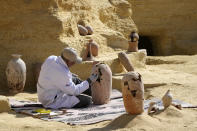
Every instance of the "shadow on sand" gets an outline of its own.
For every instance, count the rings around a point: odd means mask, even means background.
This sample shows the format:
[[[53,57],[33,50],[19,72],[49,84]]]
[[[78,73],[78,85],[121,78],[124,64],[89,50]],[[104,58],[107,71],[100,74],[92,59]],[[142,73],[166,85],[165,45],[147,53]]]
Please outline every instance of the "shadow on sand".
[[[134,115],[124,114],[114,120],[104,127],[102,128],[95,128],[88,131],[98,131],[103,130],[101,131],[110,130],[114,130],[118,129],[125,128],[125,126],[133,120],[134,120],[137,115]]]

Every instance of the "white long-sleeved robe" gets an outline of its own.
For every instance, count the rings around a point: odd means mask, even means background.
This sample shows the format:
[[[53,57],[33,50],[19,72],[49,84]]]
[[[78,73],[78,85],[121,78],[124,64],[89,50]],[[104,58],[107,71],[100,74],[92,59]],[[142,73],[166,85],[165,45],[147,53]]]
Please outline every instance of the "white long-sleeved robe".
[[[37,89],[39,102],[43,103],[43,107],[56,109],[64,107],[67,108],[71,108],[76,105],[79,101],[79,99],[75,96],[80,94],[89,88],[89,84],[87,81],[83,81],[81,84],[75,85],[72,81],[72,74],[69,70],[68,66],[67,65],[61,57],[62,56],[49,56],[45,61],[42,66],[41,69],[37,85]]]

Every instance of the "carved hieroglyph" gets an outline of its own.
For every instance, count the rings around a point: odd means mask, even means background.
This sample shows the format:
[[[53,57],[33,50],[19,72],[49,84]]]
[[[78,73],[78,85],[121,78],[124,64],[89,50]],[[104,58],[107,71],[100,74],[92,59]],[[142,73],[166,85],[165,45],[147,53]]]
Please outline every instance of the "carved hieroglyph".
[[[12,55],[13,57],[8,63],[6,70],[7,81],[10,94],[11,93],[15,93],[22,92],[24,88],[26,79],[26,65],[22,59],[21,58],[20,59],[21,55],[15,54]]]
[[[92,73],[97,74],[98,74],[98,78],[97,81],[92,84],[92,89],[91,87],[92,95],[93,103],[96,104],[105,104],[109,102],[110,100],[111,93],[112,89],[112,73],[108,65],[101,63],[97,63],[99,64],[94,65],[92,71]]]
[[[137,114],[141,114],[144,110],[144,86],[143,82],[139,73],[135,72],[132,71],[125,74],[122,79],[122,90],[124,105],[127,113],[135,115]]]

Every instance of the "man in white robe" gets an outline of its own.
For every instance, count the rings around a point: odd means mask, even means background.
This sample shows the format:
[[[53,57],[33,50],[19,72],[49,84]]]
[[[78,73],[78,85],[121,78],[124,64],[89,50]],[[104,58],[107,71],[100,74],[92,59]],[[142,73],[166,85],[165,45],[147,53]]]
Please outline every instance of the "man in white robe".
[[[79,108],[88,106],[91,102],[91,97],[86,95],[82,95],[84,92],[89,95],[91,95],[90,84],[95,81],[96,81],[98,77],[97,74],[92,74],[88,79],[84,81],[80,81],[80,79],[79,79],[70,72],[69,67],[70,67],[76,63],[81,63],[82,59],[77,55],[76,51],[72,48],[64,48],[63,52],[62,52],[61,56],[55,56],[53,55],[48,57],[42,65],[37,85],[38,98],[41,103],[42,103],[44,107],[49,108],[55,109],[62,108]]]

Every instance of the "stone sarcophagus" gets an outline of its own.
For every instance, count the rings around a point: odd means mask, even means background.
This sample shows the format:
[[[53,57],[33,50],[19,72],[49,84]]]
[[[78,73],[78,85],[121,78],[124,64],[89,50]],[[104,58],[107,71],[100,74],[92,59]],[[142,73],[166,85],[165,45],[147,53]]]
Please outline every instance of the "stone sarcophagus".
[[[108,65],[107,65],[103,63],[99,63],[95,65],[94,65],[92,69],[92,73],[97,74],[98,74],[98,78],[96,82],[92,83],[91,92],[92,90],[92,99],[94,104],[105,104],[109,102],[110,100],[111,93],[112,89],[112,74],[111,70]]]
[[[124,105],[127,113],[135,115],[137,114],[141,114],[144,110],[144,86],[141,77],[142,76],[138,73],[133,71],[125,74],[122,79],[122,90]]]

